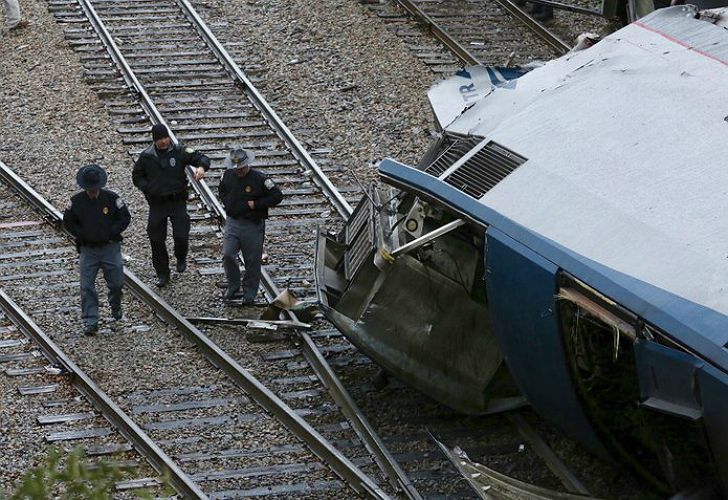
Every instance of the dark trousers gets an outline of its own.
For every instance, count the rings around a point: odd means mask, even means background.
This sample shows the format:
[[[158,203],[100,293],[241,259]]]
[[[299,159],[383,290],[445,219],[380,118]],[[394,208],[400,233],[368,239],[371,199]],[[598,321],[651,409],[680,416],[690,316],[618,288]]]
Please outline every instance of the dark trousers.
[[[81,246],[79,258],[80,274],[80,283],[82,318],[85,325],[95,325],[99,322],[98,305],[98,298],[95,284],[97,273],[101,268],[108,287],[108,300],[112,311],[121,311],[122,288],[124,279],[122,259],[119,242],[111,242],[103,246],[95,247]]]
[[[170,275],[169,262],[169,257],[166,246],[168,220],[171,221],[174,246],[174,255],[179,263],[187,258],[190,227],[190,218],[187,212],[185,201],[172,201],[169,202],[150,204],[147,228],[152,254],[152,263],[157,276],[166,276]]]

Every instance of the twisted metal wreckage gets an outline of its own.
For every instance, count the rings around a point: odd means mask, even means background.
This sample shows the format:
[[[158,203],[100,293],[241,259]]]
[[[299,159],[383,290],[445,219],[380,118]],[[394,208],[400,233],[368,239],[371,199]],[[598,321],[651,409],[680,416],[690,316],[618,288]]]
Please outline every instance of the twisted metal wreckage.
[[[664,493],[713,481],[728,496],[728,203],[728,158],[728,30],[700,19],[694,6],[676,6],[653,12],[609,36],[587,50],[569,53],[525,74],[500,74],[484,67],[463,72],[432,90],[431,101],[443,133],[417,168],[386,158],[378,169],[385,184],[371,188],[339,235],[320,234],[317,255],[317,284],[325,315],[355,344],[389,372],[458,411],[476,414],[489,411],[489,385],[503,358],[520,391],[543,417],[598,456],[626,461]]]

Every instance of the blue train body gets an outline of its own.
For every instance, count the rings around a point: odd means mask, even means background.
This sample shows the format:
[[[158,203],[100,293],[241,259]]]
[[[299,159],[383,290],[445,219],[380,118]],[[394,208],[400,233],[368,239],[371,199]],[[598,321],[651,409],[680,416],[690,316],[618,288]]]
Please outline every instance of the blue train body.
[[[453,242],[478,242],[482,268],[458,264],[455,273],[437,261],[437,251],[416,253],[415,261],[470,289],[471,282],[461,276],[482,272],[482,297],[472,290],[461,299],[483,303],[482,321],[466,332],[453,314],[451,334],[459,343],[492,336],[521,392],[542,416],[600,457],[624,459],[667,491],[675,491],[705,477],[717,479],[728,496],[728,187],[728,30],[696,18],[696,9],[686,6],[659,10],[602,40],[592,48],[554,60],[505,86],[492,86],[476,103],[442,119],[443,137],[418,168],[387,159],[380,164],[381,179],[404,192],[385,232],[373,234],[368,241],[379,261],[364,289],[374,289],[398,257],[428,248],[441,235],[426,236],[440,226]],[[367,292],[358,291],[358,307],[344,312],[352,320],[342,330],[382,365],[449,405],[468,412],[466,393],[434,389],[462,364],[439,360],[438,371],[397,373],[403,350],[391,339],[416,334],[416,324],[403,329],[391,315],[379,317],[368,326],[392,325],[387,336],[368,344],[378,333],[366,328]],[[432,356],[422,342],[405,356],[424,367]],[[339,327],[343,318],[322,284],[325,306]],[[395,245],[387,239],[402,221],[411,226]],[[474,392],[486,391],[493,370],[486,371]],[[353,274],[338,285],[341,297],[355,280]],[[486,363],[497,364],[500,359],[490,351]],[[472,229],[466,235],[454,220]],[[475,414],[486,406],[473,404]],[[427,231],[416,230],[430,220]]]

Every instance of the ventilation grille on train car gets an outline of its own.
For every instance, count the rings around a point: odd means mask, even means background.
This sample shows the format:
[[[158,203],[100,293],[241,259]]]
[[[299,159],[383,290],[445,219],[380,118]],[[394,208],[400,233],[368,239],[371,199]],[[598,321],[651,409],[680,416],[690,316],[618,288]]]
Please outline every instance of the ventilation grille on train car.
[[[429,174],[438,177],[457,161],[484,139],[481,137],[470,137],[463,139],[447,137],[449,142],[434,161],[430,165],[426,167],[424,171]]]
[[[527,161],[527,159],[494,142],[490,142],[444,179],[449,184],[477,199],[481,198],[484,194],[518,167]]]
[[[365,261],[369,257],[374,246],[374,228],[371,223],[373,219],[372,214],[372,205],[368,197],[364,196],[354,211],[345,228],[345,238],[346,248],[344,259],[344,271],[346,280],[351,280]]]

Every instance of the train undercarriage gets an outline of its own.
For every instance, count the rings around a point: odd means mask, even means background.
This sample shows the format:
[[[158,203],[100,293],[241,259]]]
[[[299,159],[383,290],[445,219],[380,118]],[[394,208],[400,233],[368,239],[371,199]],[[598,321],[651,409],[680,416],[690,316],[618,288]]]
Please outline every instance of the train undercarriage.
[[[446,213],[414,198],[400,200],[390,188],[374,188],[360,202],[344,230],[337,236],[319,234],[317,275],[321,305],[329,319],[356,345],[390,373],[458,411],[475,414],[488,411],[487,385],[502,362],[495,335],[489,328],[487,302],[483,285],[483,231],[479,226],[463,224]]]

